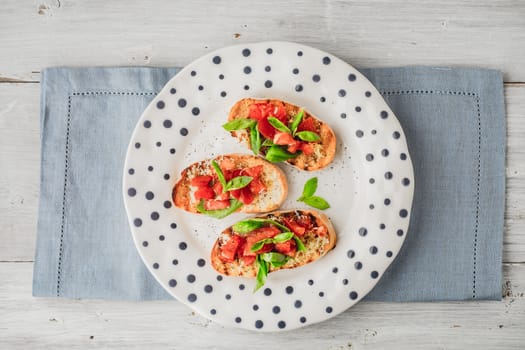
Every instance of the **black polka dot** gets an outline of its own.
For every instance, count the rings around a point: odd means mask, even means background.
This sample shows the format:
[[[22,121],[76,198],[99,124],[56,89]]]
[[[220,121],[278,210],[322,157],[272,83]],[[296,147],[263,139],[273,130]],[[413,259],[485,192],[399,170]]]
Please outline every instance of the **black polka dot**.
[[[344,89],[340,89],[338,92],[338,94],[341,98],[342,97],[346,96],[346,91]]]
[[[148,200],[152,200],[154,197],[154,193],[150,191],[148,191],[147,193],[146,191],[145,198]]]
[[[152,167],[154,166],[148,166],[147,170],[151,172],[151,170],[152,172],[154,168]]]
[[[357,130],[356,132],[356,136],[360,138],[364,136],[364,132],[361,130]]]
[[[366,158],[367,161],[373,161],[374,157],[373,154],[369,154],[371,153],[367,154],[365,158]]]
[[[298,68],[294,68],[292,71],[293,74],[297,75],[299,73],[299,69]]]
[[[171,88],[170,91],[171,94],[175,94],[176,93],[176,89],[175,88]]]
[[[376,207],[372,204],[370,204],[369,207],[371,210],[375,208]]]
[[[369,250],[371,254],[375,255],[376,253],[377,255],[378,250],[379,249],[375,246],[371,246]]]
[[[408,186],[410,184],[410,180],[408,178],[404,178],[402,179],[402,183],[404,186]]]
[[[295,91],[300,92],[303,90],[303,86],[301,84],[297,84],[295,87]]]
[[[400,155],[400,159],[402,160],[406,160],[407,159],[407,155],[405,153],[401,153]]]
[[[322,63],[326,65],[330,64],[331,60],[329,57],[324,57],[322,61],[324,62]]]
[[[266,66],[265,69],[266,72],[270,72],[271,71],[271,67],[270,66]]]
[[[388,198],[387,197],[384,201],[385,206],[386,205],[389,205],[391,202],[392,201]]]
[[[204,267],[206,263],[204,259],[201,258],[197,260],[197,266],[202,267]]]
[[[369,181],[370,184],[374,184],[375,183],[375,179],[374,178],[370,178]]]
[[[134,218],[134,224],[136,227],[140,227],[142,224],[142,220],[140,218],[136,218],[135,220]]]
[[[173,265],[178,265],[178,263],[179,263],[177,259],[173,259],[172,262]]]
[[[401,209],[399,213],[400,217],[405,218],[408,216],[408,211],[405,209]]]
[[[169,154],[175,154],[176,152],[177,151],[173,148],[171,148],[169,152],[171,153]]]
[[[323,293],[322,291],[318,293],[319,297],[324,297],[324,291]]]
[[[158,101],[156,106],[157,106],[158,109],[163,109],[165,106],[165,102],[161,100],[162,101]]]
[[[231,295],[230,294],[226,294],[225,297],[226,300],[230,300],[231,299]]]
[[[390,154],[389,153],[388,149],[384,149],[381,151],[381,155],[385,157],[386,157]]]
[[[304,317],[300,317],[300,321],[301,323],[305,323],[306,321],[306,317],[302,316]]]
[[[212,60],[214,64],[220,64],[221,62],[221,57],[219,56],[214,56]]]
[[[169,286],[171,287],[175,287],[177,285],[177,281],[174,279],[170,279],[169,282]]]
[[[294,307],[297,308],[301,308],[302,306],[302,301],[300,300],[296,300],[294,303]]]
[[[187,101],[183,98],[182,98],[178,100],[178,106],[182,108],[183,108],[187,105]]]
[[[280,308],[279,306],[275,306],[272,308],[272,312],[275,314],[276,314],[280,313]]]
[[[187,136],[188,134],[188,129],[186,128],[181,128],[180,130],[180,134],[183,136]]]
[[[382,119],[384,119],[388,118],[388,112],[383,110],[383,111],[380,112],[380,115]]]
[[[320,99],[321,100],[319,101],[324,103],[326,100],[326,98],[325,97],[321,97]]]
[[[266,80],[264,84],[266,88],[271,88],[273,84],[271,80]]]
[[[199,85],[198,88],[199,91],[201,91],[205,88],[201,85]]]
[[[242,320],[241,317],[236,317],[235,320],[236,323],[241,323]]]
[[[333,309],[332,307],[326,307],[325,311],[328,313],[332,313]]]
[[[269,296],[272,294],[272,290],[269,288],[265,288],[264,291],[264,295]]]
[[[141,145],[138,141],[136,144],[135,142],[135,148],[138,149],[142,146]]]
[[[359,112],[363,109],[359,106],[356,106],[355,109],[356,112]]]
[[[170,175],[168,174],[164,174],[163,178],[166,180],[169,180],[170,179]]]
[[[318,74],[315,74],[312,76],[312,80],[315,82],[319,82],[321,78],[320,77]]]
[[[249,49],[245,48],[246,49],[243,49],[242,54],[245,58],[246,57],[250,56],[251,52]]]
[[[347,116],[346,113],[341,113],[340,117],[343,119],[346,119]]]
[[[383,230],[387,227],[386,226],[384,223],[381,223],[379,226],[380,229]]]
[[[151,219],[155,221],[159,219],[160,216],[158,212],[152,212],[150,215]]]
[[[358,232],[360,236],[366,236],[368,232],[366,228],[364,227],[360,227],[362,228],[359,228]]]
[[[250,74],[252,70],[250,66],[245,66],[243,70],[244,73],[246,74]]]
[[[196,279],[195,275],[191,274],[190,273],[187,277],[187,281],[190,283],[196,282],[195,281]]]
[[[377,130],[373,129],[371,132],[372,136],[373,135],[377,134]]]
[[[249,85],[244,85],[244,90],[249,90],[250,89]]]
[[[129,174],[132,175],[134,174],[135,170],[132,168],[131,167],[128,171]]]
[[[210,314],[215,315],[217,313],[216,309],[211,309],[210,312]]]
[[[150,128],[151,126],[151,122],[149,120],[145,120],[147,121],[144,121],[143,126],[146,128]]]
[[[348,76],[348,80],[351,81],[355,81],[356,79],[356,75],[354,74],[349,74]]]
[[[188,295],[188,301],[193,302],[195,302],[197,300],[197,296],[194,294],[192,293]]]
[[[295,289],[291,286],[287,286],[285,290],[287,294],[292,294],[294,290]]]
[[[244,290],[245,289],[245,285],[243,284],[239,284],[239,290]]]
[[[148,246],[148,242],[147,241],[143,241],[142,243],[143,247],[147,247]]]
[[[332,269],[332,273],[338,273],[338,269],[339,268],[335,267]]]
[[[172,229],[176,229],[177,228],[177,224],[175,223],[171,223],[170,226]]]
[[[266,50],[267,54],[272,54],[273,53],[273,49],[271,48],[269,48]]]
[[[194,107],[193,109],[192,107],[192,113],[195,117],[196,116],[200,114],[200,109],[198,107]]]
[[[278,324],[278,328],[283,329],[287,326],[286,325],[285,321],[279,321]]]
[[[158,142],[156,142],[156,146],[159,147],[162,145],[160,141]]]
[[[347,253],[347,257],[351,259],[355,257],[355,251],[353,250],[348,250]]]
[[[158,237],[160,241],[164,241],[165,240],[165,236],[163,235],[159,235],[159,237]]]
[[[379,275],[380,274],[376,271],[372,271],[371,273],[371,277],[374,279],[376,279]]]
[[[172,123],[171,120],[167,119],[163,121],[163,126],[166,128],[170,128],[172,127]]]
[[[223,80],[224,79],[224,75],[222,74],[220,74],[219,77],[220,80]]]
[[[216,281],[220,281],[219,282],[223,280],[223,277],[221,275],[217,275],[216,279],[218,280]]]
[[[310,279],[309,281],[308,279],[308,285],[310,285],[310,286],[314,284],[314,281]]]
[[[134,197],[136,194],[137,193],[135,188],[129,188],[127,192],[130,197]]]
[[[179,244],[179,249],[183,250],[187,249],[187,243],[183,242],[182,242],[180,243]]]
[[[393,178],[393,174],[390,172],[386,172],[384,175],[385,179],[389,180]]]
[[[363,264],[360,262],[356,262],[354,265],[355,269],[360,270],[362,268]]]
[[[400,230],[396,230],[398,231],[396,232],[398,236],[403,236],[404,232],[402,229],[398,229]]]
[[[154,269],[158,269],[159,268],[159,264],[158,263],[154,263],[153,266]]]
[[[196,71],[191,71],[190,75],[192,76],[196,76],[197,72],[196,74]]]
[[[386,256],[390,258],[391,257],[393,256],[393,252],[391,251],[387,251],[386,254]]]
[[[370,91],[366,91],[365,94],[366,97],[370,97],[371,96],[371,92]]]
[[[399,139],[400,137],[400,133],[397,131],[396,130],[393,134],[393,138],[395,139]]]
[[[255,327],[258,329],[264,328],[263,327],[263,321],[259,320],[258,319],[255,323]]]
[[[298,51],[297,54],[299,56],[303,56],[303,52],[302,51]]]
[[[259,307],[257,304],[254,304],[252,307],[253,310],[256,311],[260,308]]]
[[[227,95],[228,94],[224,91],[223,90],[220,94],[221,97],[226,97]]]
[[[358,296],[357,292],[353,291],[351,292],[350,292],[349,296],[351,300],[355,300],[359,297]]]
[[[349,280],[347,279],[343,279],[342,281],[343,285],[347,285],[349,282]]]

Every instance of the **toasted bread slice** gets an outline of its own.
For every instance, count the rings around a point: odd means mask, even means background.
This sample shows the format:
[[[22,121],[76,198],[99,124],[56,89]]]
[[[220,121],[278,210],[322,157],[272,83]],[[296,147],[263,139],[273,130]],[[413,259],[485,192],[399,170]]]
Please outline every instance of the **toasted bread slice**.
[[[262,172],[259,177],[265,188],[265,190],[257,194],[251,203],[242,205],[236,212],[251,213],[257,213],[268,212],[277,209],[285,199],[287,194],[288,189],[286,179],[282,171],[275,165],[259,157],[253,155],[239,154],[228,154],[219,156],[214,159],[223,170],[245,169],[258,166],[262,166]],[[200,202],[195,198],[196,188],[190,184],[195,177],[204,175],[217,176],[212,165],[212,159],[208,159],[192,164],[183,170],[179,179],[173,189],[172,196],[173,203],[177,207],[192,213],[199,213],[197,206]]]
[[[303,109],[304,113],[303,121],[308,118],[313,118],[313,131],[320,136],[320,141],[312,143],[313,151],[308,155],[304,153],[300,153],[297,157],[285,161],[300,170],[313,171],[318,170],[327,166],[334,158],[336,151],[336,137],[332,129],[325,123]],[[262,99],[244,98],[235,103],[231,109],[228,116],[228,121],[241,118],[249,118],[249,110],[251,105],[258,103],[270,103],[274,105],[284,105],[288,120],[287,126],[292,122],[293,118],[302,108],[287,102],[276,99]],[[248,130],[237,130],[230,133],[235,137],[245,144],[250,148],[250,142]],[[265,147],[261,147],[261,153],[265,155]]]
[[[296,268],[317,260],[329,252],[336,245],[336,233],[330,221],[327,216],[317,211],[299,209],[301,210],[277,211],[257,218],[267,219],[275,221],[282,225],[286,225],[286,220],[296,219],[301,222],[310,221],[312,225],[299,235],[295,235],[302,241],[306,249],[304,252],[298,251],[283,265],[279,267],[270,266],[268,273],[283,269],[289,269]],[[211,253],[211,263],[214,269],[219,273],[224,275],[245,277],[252,278],[256,277],[258,268],[257,263],[251,259],[246,259],[237,252],[233,261],[226,261],[222,255],[222,249],[234,235],[240,235],[247,243],[249,235],[254,235],[257,230],[244,234],[240,234],[234,231],[233,226],[226,229],[220,234],[213,247]],[[268,224],[270,228],[273,224]],[[248,263],[245,261],[252,261]]]

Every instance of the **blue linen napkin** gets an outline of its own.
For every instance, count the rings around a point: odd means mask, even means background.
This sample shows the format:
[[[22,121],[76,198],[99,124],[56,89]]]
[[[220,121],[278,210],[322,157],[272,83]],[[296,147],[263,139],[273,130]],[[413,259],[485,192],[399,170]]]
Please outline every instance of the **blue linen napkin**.
[[[361,69],[377,87],[401,122],[408,140],[417,182],[409,232],[400,254],[367,299],[386,301],[429,301],[501,298],[503,221],[505,186],[505,118],[502,75],[498,71],[478,69],[419,67]],[[175,68],[50,68],[43,71],[41,86],[41,187],[37,242],[33,282],[33,296],[135,300],[171,298],[154,279],[143,264],[132,242],[121,196],[121,174],[128,142],[136,122],[151,99],[179,69]]]

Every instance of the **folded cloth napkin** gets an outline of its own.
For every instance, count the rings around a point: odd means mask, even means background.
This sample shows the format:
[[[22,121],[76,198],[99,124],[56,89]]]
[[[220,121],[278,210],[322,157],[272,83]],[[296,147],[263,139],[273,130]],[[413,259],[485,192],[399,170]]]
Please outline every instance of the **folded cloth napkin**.
[[[361,69],[376,86],[401,122],[407,137],[414,166],[416,187],[409,232],[401,252],[367,299],[386,301],[427,301],[501,298],[503,220],[505,185],[505,118],[502,76],[498,71],[477,69],[418,67]],[[41,188],[36,254],[34,267],[33,296],[138,300],[171,298],[154,279],[143,264],[133,244],[124,209],[121,192],[121,176],[127,145],[135,124],[148,103],[169,79],[178,72],[179,68],[52,68],[43,70],[41,88],[41,141],[42,145]]]

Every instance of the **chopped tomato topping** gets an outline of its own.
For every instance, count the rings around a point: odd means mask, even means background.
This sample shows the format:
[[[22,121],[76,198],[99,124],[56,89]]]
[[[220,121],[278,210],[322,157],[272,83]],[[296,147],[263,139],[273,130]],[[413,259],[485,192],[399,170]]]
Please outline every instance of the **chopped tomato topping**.
[[[258,104],[251,104],[249,108],[249,116],[250,118],[255,120],[259,120],[262,118],[262,114]]]
[[[209,199],[211,200],[207,200],[204,204],[204,208],[207,210],[216,210],[225,209],[229,207],[230,205],[230,201],[228,200],[219,200]]]
[[[273,142],[278,145],[290,145],[296,142],[292,136],[293,135],[283,132],[276,132],[273,138]]]
[[[246,168],[241,171],[241,175],[250,176],[255,178],[260,176],[263,170],[263,165],[257,165],[259,166],[249,167],[251,168]]]
[[[250,184],[249,185],[250,191],[255,194],[259,194],[265,191],[266,191],[266,187],[264,183],[258,178],[254,178]]]
[[[233,262],[235,259],[236,253],[238,248],[241,243],[241,237],[237,235],[231,235],[229,240],[224,244],[220,246],[220,250],[219,259],[224,262]]]
[[[306,228],[296,221],[292,219],[288,218],[284,218],[284,223],[292,232],[298,236],[301,236],[305,234]]]
[[[268,117],[272,116],[278,119],[283,123],[287,124],[287,113],[284,105],[280,103],[275,105],[270,103],[261,102],[253,104],[249,107],[249,116],[250,118],[258,121],[258,128],[262,135],[268,139],[272,139],[276,131],[276,129],[267,121]]]
[[[206,186],[212,181],[213,177],[208,175],[200,175],[202,176],[197,176],[192,179],[190,183],[191,186],[199,187],[203,187]]]
[[[297,217],[292,218],[294,219],[293,220],[303,227],[304,227],[308,230],[312,228],[313,226],[311,219],[308,215],[301,215]]]
[[[241,258],[243,261],[245,266],[247,266],[251,265],[255,262],[256,256],[254,255],[252,256],[242,256],[242,258]]]
[[[295,141],[287,147],[288,152],[292,153],[296,153],[301,147],[301,146],[303,143],[299,141]]]
[[[309,117],[305,117],[298,126],[297,131],[307,131],[316,132],[315,122],[313,118]]]
[[[326,227],[321,225],[322,226],[317,227],[317,232],[319,235],[320,236],[324,236],[328,234],[328,231]]]
[[[247,236],[246,241],[246,245],[242,256],[253,256],[257,254],[251,251],[252,246],[259,241],[267,238],[271,238],[280,233],[280,230],[275,227],[271,226],[269,227],[265,227],[257,229],[253,231]],[[273,244],[265,244],[261,250],[257,251],[257,253],[269,252],[273,248]],[[267,249],[271,249],[267,251]]]
[[[295,256],[296,250],[296,243],[294,239],[290,239],[290,240],[280,243],[276,243],[275,246],[275,250],[280,253],[293,257]]]
[[[254,201],[255,197],[255,194],[250,190],[250,186],[243,187],[245,188],[240,189],[240,194],[238,200],[242,202],[244,204],[250,204]]]
[[[302,142],[299,147],[302,152],[306,155],[311,155],[314,151],[314,147],[312,143],[308,143]]]
[[[258,125],[258,129],[263,136],[268,139],[273,139],[274,135],[275,135],[276,129],[268,122],[267,118],[263,118],[259,120]]]
[[[200,199],[210,200],[215,198],[215,193],[212,188],[208,187],[200,187],[195,193],[195,199],[198,201],[202,200]]]

